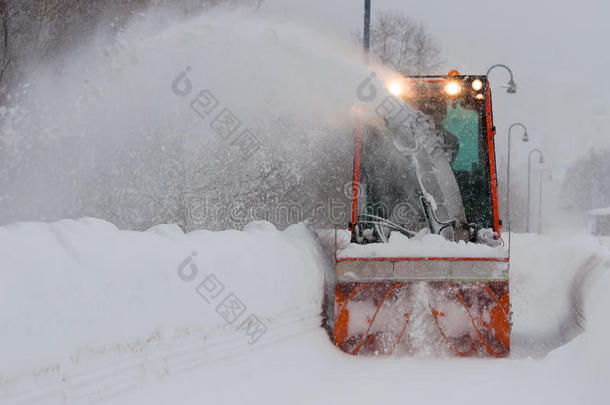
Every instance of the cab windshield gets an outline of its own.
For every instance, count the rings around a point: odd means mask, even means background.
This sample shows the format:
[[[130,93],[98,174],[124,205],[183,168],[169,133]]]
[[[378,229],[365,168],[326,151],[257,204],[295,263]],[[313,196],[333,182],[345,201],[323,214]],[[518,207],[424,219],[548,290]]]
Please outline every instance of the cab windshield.
[[[465,82],[463,94],[451,97],[443,93],[441,83],[420,84],[414,96],[403,98],[403,101],[432,118],[436,128],[441,131],[450,164],[460,191],[466,218],[469,223],[476,223],[484,227],[493,228],[493,221],[489,169],[488,145],[486,133],[485,110],[485,103],[474,98],[474,94],[466,90],[469,86]]]
[[[443,79],[418,83],[409,97],[404,97],[403,101],[413,109],[408,124],[402,124],[407,133],[403,138],[402,152],[393,141],[396,137],[378,130],[365,131],[362,141],[360,181],[364,186],[360,199],[359,214],[363,223],[386,220],[412,233],[431,226],[430,215],[438,226],[436,232],[446,228],[450,222],[455,224],[457,233],[460,223],[474,224],[484,228],[493,228],[493,219],[484,100],[477,100],[471,92],[464,91],[462,95],[454,96],[445,95],[442,88]],[[414,149],[408,144],[418,137],[425,147]],[[427,203],[432,208],[432,213],[426,211]],[[454,239],[459,235],[443,235]]]

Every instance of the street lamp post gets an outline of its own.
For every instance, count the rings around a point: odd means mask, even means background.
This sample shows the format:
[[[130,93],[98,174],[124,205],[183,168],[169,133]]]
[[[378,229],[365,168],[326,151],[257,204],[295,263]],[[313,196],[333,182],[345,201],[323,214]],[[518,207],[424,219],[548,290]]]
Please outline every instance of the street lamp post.
[[[547,173],[549,181],[553,180],[552,179],[552,174],[550,170],[548,169],[544,169],[540,171],[539,188],[539,193],[538,222],[539,220],[538,227],[538,233],[542,235],[542,227],[541,229],[542,221],[542,215],[543,209],[542,211],[543,193],[543,182],[544,174]]]
[[[364,19],[363,42],[363,46],[365,62],[367,65],[369,61],[369,56],[370,34],[370,20],[371,4],[371,0],[364,0]]]
[[[509,230],[510,232],[510,162],[511,140],[510,142],[511,136],[511,132],[513,128],[518,126],[522,128],[524,132],[522,142],[528,142],[529,138],[528,134],[527,129],[522,123],[517,122],[509,126],[508,132],[508,145],[507,168],[507,219]]]
[[[530,199],[531,177],[531,158],[533,153],[539,153],[539,164],[545,163],[541,149],[532,149],[528,155],[528,177],[527,200],[527,220],[526,225],[527,223],[526,229],[529,234],[530,230]]]
[[[509,82],[507,84],[507,93],[512,94],[516,93],[517,86],[513,79],[513,74],[510,68],[503,64],[496,64],[492,66],[491,66],[486,73],[486,76],[489,76],[489,73],[495,68],[500,67],[505,69],[509,72],[510,76]]]

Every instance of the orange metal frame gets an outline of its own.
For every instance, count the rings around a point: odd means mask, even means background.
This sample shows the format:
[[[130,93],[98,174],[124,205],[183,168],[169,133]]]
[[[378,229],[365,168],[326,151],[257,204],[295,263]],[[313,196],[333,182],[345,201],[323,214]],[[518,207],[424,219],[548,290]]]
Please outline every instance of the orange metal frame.
[[[495,232],[500,233],[500,221],[499,212],[498,195],[497,176],[495,156],[495,143],[494,139],[496,132],[493,123],[493,118],[491,100],[491,91],[488,80],[487,83],[485,97],[485,109],[487,129],[488,150],[489,168],[490,172],[491,194],[493,221],[493,228]]]
[[[466,311],[476,335],[476,339],[472,340],[469,350],[461,351],[457,348],[452,340],[446,333],[439,322],[439,317],[445,317],[444,313],[429,305],[430,314],[433,318],[441,336],[452,352],[458,357],[477,356],[477,350],[480,346],[488,356],[497,358],[509,356],[510,350],[510,307],[507,289],[499,298],[488,285],[484,285],[484,289],[494,303],[489,312],[489,319],[485,320],[482,316],[473,315],[471,308],[455,283],[449,283],[451,292]],[[369,319],[367,329],[354,347],[345,346],[348,336],[350,312],[347,305],[360,293],[365,292],[369,283],[357,283],[348,295],[344,296],[338,289],[336,293],[336,301],[337,307],[333,337],[334,344],[350,354],[358,354],[369,337],[373,325],[384,303],[393,292],[403,287],[406,283],[400,282],[393,282],[378,301],[374,314]],[[403,338],[411,316],[410,312],[404,312],[405,321],[390,351],[384,354],[393,354],[397,346]]]

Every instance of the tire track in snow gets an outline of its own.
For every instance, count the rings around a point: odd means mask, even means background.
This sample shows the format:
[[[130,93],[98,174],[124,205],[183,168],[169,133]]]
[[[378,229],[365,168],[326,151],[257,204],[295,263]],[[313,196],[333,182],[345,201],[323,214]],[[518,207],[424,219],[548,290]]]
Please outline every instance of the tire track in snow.
[[[592,283],[602,271],[608,271],[610,267],[610,260],[594,252],[584,259],[572,278],[569,291],[569,309],[556,327],[537,334],[511,334],[511,344],[517,357],[528,356],[544,356],[553,350],[569,342],[586,331],[586,312],[585,303],[587,294]]]
[[[126,358],[118,360],[110,360],[106,365],[95,367],[84,365],[71,366],[68,370],[60,370],[54,381],[41,386],[34,377],[14,384],[9,384],[0,390],[0,403],[5,404],[60,404],[71,403],[82,404],[107,400],[133,390],[144,385],[149,381],[167,378],[231,358],[242,356],[247,353],[310,331],[320,327],[322,318],[317,308],[303,315],[289,318],[266,319],[270,328],[257,344],[249,345],[246,335],[236,330],[227,328],[214,335],[205,337],[190,335],[190,341],[180,343],[168,342],[161,347],[156,347],[140,353],[132,353]]]

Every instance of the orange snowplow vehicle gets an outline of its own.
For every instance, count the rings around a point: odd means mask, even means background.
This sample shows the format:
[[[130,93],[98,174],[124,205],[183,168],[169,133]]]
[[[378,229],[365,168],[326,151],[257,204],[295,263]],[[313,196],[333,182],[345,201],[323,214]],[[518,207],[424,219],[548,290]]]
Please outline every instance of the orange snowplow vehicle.
[[[359,124],[354,132],[353,192],[349,242],[337,247],[339,236],[335,235],[335,273],[325,301],[328,327],[334,344],[347,353],[367,355],[408,355],[504,357],[509,355],[511,320],[508,277],[509,255],[500,234],[501,223],[499,215],[490,84],[485,76],[454,75],[405,78],[406,89],[387,103],[394,105],[378,109],[379,118]]]

